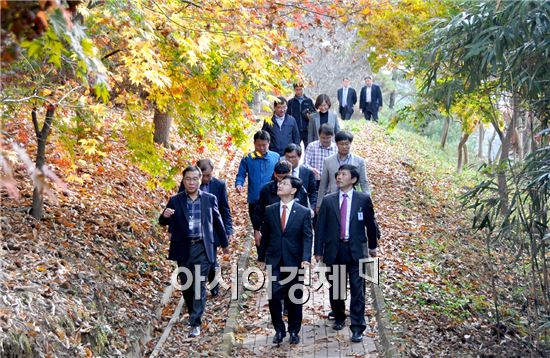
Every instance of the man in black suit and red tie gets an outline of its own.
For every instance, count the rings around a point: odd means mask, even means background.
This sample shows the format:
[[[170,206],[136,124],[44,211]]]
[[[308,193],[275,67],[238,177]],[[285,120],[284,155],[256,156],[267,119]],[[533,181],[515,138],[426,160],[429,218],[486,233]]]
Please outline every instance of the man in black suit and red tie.
[[[269,308],[272,322],[276,332],[273,340],[273,344],[280,344],[286,335],[285,322],[284,324],[281,300],[285,299],[285,304],[288,309],[288,320],[289,344],[299,344],[299,332],[301,328],[302,316],[303,276],[300,277],[299,269],[308,265],[311,259],[312,240],[313,242],[310,210],[294,201],[295,193],[302,187],[301,179],[287,175],[278,185],[278,194],[281,202],[270,205],[266,209],[265,218],[262,228],[262,234],[258,262],[267,264],[271,269],[271,275],[269,285],[271,285],[271,294],[269,298]],[[295,285],[298,285],[298,289],[294,291],[290,289]],[[286,279],[290,279],[286,284],[279,283]],[[289,295],[289,291],[294,293]]]
[[[355,89],[350,87],[350,82],[351,82],[349,78],[345,77],[343,80],[343,87],[337,90],[337,96],[339,103],[339,110],[342,120],[349,120],[354,112],[353,108],[357,101],[357,97]]]
[[[159,225],[168,225],[171,236],[168,260],[176,260],[179,267],[192,275],[180,273],[181,284],[187,288],[183,290],[183,296],[189,312],[189,323],[190,328],[189,337],[196,337],[200,335],[201,318],[204,311],[206,298],[206,285],[204,281],[215,259],[214,235],[217,236],[224,253],[228,255],[228,244],[226,231],[219,211],[216,197],[199,189],[202,174],[200,169],[196,166],[189,166],[183,170],[183,181],[185,190],[170,198],[168,203],[159,218]],[[188,282],[184,277],[191,278],[192,282]],[[196,287],[200,287],[199,292],[194,291]],[[203,281],[197,283],[201,276]],[[194,268],[200,267],[200,272]]]
[[[373,83],[373,79],[372,76],[365,76],[365,86],[361,90],[360,95],[359,106],[366,120],[371,120],[371,116],[376,123],[378,120],[378,112],[382,109],[383,105],[382,94],[381,90],[379,86]]]
[[[377,254],[379,231],[374,212],[372,202],[369,195],[355,191],[354,187],[359,179],[359,173],[356,167],[348,164],[343,164],[335,175],[339,191],[325,196],[321,205],[315,231],[315,242],[314,253],[317,261],[322,261],[331,269],[328,277],[331,306],[335,319],[333,329],[340,330],[344,328],[346,319],[345,306],[345,297],[337,297],[334,293],[346,291],[347,277],[349,277],[351,299],[350,306],[350,313],[352,337],[352,342],[362,342],[362,332],[366,329],[365,314],[365,284],[360,276],[360,260]],[[337,280],[342,275],[334,275],[337,266],[345,271],[346,275],[344,280]],[[368,243],[368,255],[363,248]]]

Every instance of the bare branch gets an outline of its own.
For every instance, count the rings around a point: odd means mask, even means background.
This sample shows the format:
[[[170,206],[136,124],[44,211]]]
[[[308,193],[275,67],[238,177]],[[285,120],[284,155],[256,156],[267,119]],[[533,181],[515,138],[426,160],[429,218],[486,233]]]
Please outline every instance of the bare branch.
[[[38,120],[37,121],[36,107],[33,107],[31,114],[32,119],[36,136],[38,139],[40,136],[40,130]]]
[[[54,105],[57,106],[62,103],[63,100],[70,95],[70,94],[78,89],[83,88],[83,86],[78,86],[73,88],[68,92]]]
[[[0,99],[0,103],[13,103],[24,102],[28,101],[32,99],[39,99],[44,101],[48,103],[49,104],[53,105],[53,103],[45,97],[34,95],[26,97],[24,97],[19,99],[15,99],[9,98]]]

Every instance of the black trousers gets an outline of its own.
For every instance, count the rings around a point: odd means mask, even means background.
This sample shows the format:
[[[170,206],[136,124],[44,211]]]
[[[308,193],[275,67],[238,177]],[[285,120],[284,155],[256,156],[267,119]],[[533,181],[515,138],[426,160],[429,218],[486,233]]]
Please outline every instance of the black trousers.
[[[339,110],[342,120],[349,120],[352,116],[354,112],[354,110],[353,109],[349,109],[346,107],[339,106]]]
[[[289,276],[289,273],[280,271],[281,265],[272,266],[272,274],[276,280],[268,282],[271,286],[271,298],[268,300],[270,313],[273,325],[277,332],[285,332],[285,324],[283,320],[282,303],[281,301],[284,300],[284,304],[288,311],[288,333],[299,333],[301,328],[302,316],[302,304],[294,302],[294,299],[290,299],[289,294],[290,289],[295,285],[300,288],[294,291],[293,295],[297,300],[301,300],[303,296],[303,280],[300,280],[297,274],[290,282],[282,285],[279,282],[285,279]]]
[[[350,250],[349,243],[340,242],[336,261],[331,267],[331,272],[327,274],[327,279],[331,285],[329,289],[329,296],[331,307],[335,317],[335,321],[339,323],[344,322],[346,318],[345,307],[345,296],[342,295],[336,296],[339,292],[346,292],[347,282],[349,278],[351,299],[350,306],[350,317],[351,323],[350,328],[352,332],[362,333],[366,329],[365,312],[365,284],[364,279],[359,276],[359,262],[353,260]],[[341,280],[342,275],[332,275],[338,270],[335,266],[340,266],[340,270],[345,269],[345,274]]]
[[[307,149],[308,141],[308,134],[307,130],[305,131],[301,131],[300,135],[301,139],[301,140],[304,144],[304,151],[306,147]]]
[[[189,314],[189,326],[201,326],[201,318],[204,311],[206,300],[206,281],[211,265],[206,254],[204,244],[201,242],[190,245],[190,252],[187,261],[178,261],[178,266],[186,269],[193,274],[191,280],[192,281],[189,287],[183,290],[183,295]],[[187,282],[187,276],[181,272],[179,275],[181,284],[185,286]],[[204,278],[199,281],[199,273]],[[197,266],[197,271],[195,266]]]
[[[372,118],[376,123],[378,120],[378,111],[373,111],[369,109],[367,109],[363,112],[365,120],[369,121]]]
[[[219,264],[217,260],[217,249],[218,247],[215,243],[214,246],[214,261],[210,266],[208,274],[208,282],[209,284],[214,280],[216,272],[216,268],[219,267]],[[217,285],[213,287],[211,288],[214,289]]]
[[[249,217],[252,224],[253,221],[253,217],[257,207],[259,206],[259,203],[257,202],[255,203],[249,203],[248,205]],[[259,249],[259,248],[258,244],[257,246],[256,244],[257,253]]]

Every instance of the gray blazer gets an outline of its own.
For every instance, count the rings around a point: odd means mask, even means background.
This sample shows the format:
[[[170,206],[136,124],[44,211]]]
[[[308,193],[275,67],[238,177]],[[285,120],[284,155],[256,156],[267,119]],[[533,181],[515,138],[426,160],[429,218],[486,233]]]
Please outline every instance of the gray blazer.
[[[337,153],[330,156],[325,159],[319,187],[317,203],[317,208],[320,208],[324,196],[330,193],[336,192],[338,190],[335,176],[340,166],[337,158],[339,154]],[[365,163],[364,159],[351,153],[351,159],[349,163],[357,167],[360,175],[359,180],[360,187],[362,192],[370,196],[370,191]]]
[[[314,112],[308,126],[308,144],[314,141],[319,140],[319,134],[318,134],[320,126],[320,116],[319,112]],[[340,127],[339,122],[337,116],[334,112],[330,111],[328,113],[328,120],[327,124],[333,127],[335,135],[340,131]]]

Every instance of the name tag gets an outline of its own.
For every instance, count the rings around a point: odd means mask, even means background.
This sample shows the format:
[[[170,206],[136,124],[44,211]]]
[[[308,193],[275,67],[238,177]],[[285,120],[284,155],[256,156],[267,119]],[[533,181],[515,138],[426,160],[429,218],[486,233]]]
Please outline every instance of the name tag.
[[[358,212],[358,219],[359,221],[363,221],[363,212],[359,211],[361,212]]]

